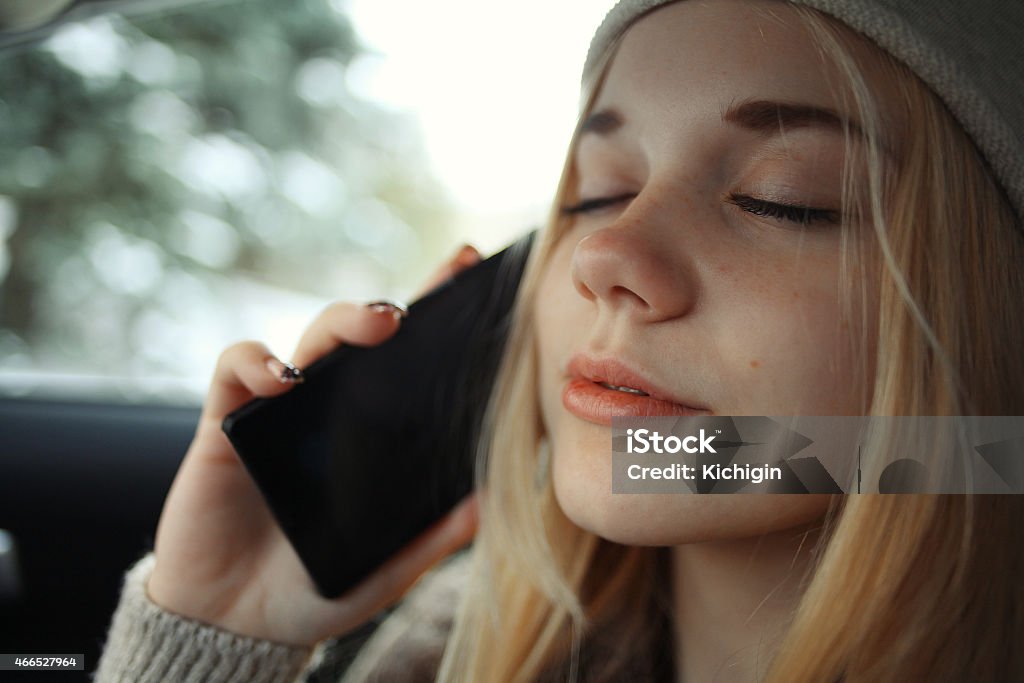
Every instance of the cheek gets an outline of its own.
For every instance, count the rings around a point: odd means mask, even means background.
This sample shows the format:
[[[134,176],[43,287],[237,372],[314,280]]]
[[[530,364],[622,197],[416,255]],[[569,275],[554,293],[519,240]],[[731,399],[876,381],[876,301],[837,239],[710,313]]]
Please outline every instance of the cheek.
[[[769,285],[744,284],[735,290],[729,305],[731,324],[719,329],[719,357],[729,378],[728,405],[723,405],[721,413],[769,415],[798,414],[861,414],[866,407],[864,402],[873,366],[876,304],[866,306],[856,299],[844,303],[844,297],[852,295],[840,285],[837,264],[826,260],[779,276]],[[758,287],[758,296],[741,296]],[[866,299],[869,303],[873,297],[869,292]]]
[[[585,321],[579,316],[586,311],[580,305],[586,303],[573,287],[569,272],[569,255],[564,247],[556,248],[539,282],[538,297],[534,305],[534,316],[537,331],[535,340],[539,365],[539,386],[541,410],[548,434],[557,429],[557,420],[561,413],[561,398],[563,367],[574,346],[585,334]]]
[[[833,315],[836,306],[794,305],[781,310],[763,308],[759,311],[752,311],[748,320],[756,320],[758,315],[763,316],[758,341],[751,343],[740,340],[734,352],[736,371],[747,378],[736,381],[738,385],[745,388],[751,400],[745,410],[765,414],[792,414],[832,412],[838,403],[845,403],[843,386],[848,382],[850,373],[843,358],[837,353],[841,337],[840,321]]]

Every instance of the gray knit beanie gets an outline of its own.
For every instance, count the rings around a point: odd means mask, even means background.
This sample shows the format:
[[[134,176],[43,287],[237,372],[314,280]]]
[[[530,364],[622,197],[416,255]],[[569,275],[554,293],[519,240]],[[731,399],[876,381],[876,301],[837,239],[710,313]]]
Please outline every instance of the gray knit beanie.
[[[940,97],[976,143],[1024,224],[1024,0],[789,0],[829,14],[870,39],[909,68]],[[620,0],[608,13],[592,40],[582,75],[587,82],[605,51],[635,20],[648,11],[677,0]]]

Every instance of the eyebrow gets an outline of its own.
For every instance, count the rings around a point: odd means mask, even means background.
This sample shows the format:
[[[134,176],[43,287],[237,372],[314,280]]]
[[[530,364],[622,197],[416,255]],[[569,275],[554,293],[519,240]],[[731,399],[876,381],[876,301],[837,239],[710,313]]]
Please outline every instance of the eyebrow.
[[[722,115],[722,120],[764,135],[777,135],[783,133],[786,128],[806,128],[811,127],[842,132],[847,129],[857,137],[866,138],[865,133],[858,123],[832,109],[808,104],[782,102],[763,100],[755,100],[741,103],[730,108]]]
[[[605,108],[590,114],[580,125],[579,134],[592,133],[601,136],[608,135],[623,125],[623,120],[621,116],[615,109],[609,108]]]
[[[800,103],[792,103],[763,100],[755,100],[741,103],[730,108],[723,114],[722,120],[752,131],[767,135],[778,135],[788,128],[815,127],[842,132],[846,128],[859,137],[866,137],[858,122],[840,114],[833,109]],[[605,136],[620,128],[624,122],[622,117],[614,108],[605,108],[590,114],[581,124],[579,129],[580,135],[588,133]]]

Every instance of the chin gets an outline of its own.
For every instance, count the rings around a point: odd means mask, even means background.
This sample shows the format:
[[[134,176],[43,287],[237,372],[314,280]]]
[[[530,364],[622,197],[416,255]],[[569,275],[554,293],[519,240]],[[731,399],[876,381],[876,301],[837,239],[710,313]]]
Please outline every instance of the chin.
[[[593,492],[568,491],[560,490],[556,485],[556,498],[565,515],[577,526],[606,540],[624,545],[645,546],[667,546],[708,541],[722,538],[725,530],[717,523],[704,524],[692,518],[701,516],[699,510],[693,510],[693,514],[688,514],[677,505],[668,506],[675,509],[667,509],[656,500],[661,496],[642,494],[597,494]],[[699,504],[694,496],[694,504]]]
[[[603,442],[594,444],[576,440],[567,448],[559,448],[556,442],[552,458],[552,475],[556,500],[566,517],[579,527],[606,540],[622,544],[660,546],[686,542],[687,534],[681,533],[685,516],[679,516],[674,508],[679,508],[679,495],[612,494],[610,451]]]
[[[556,467],[554,474],[554,489],[557,502],[568,519],[581,528],[606,540],[626,545],[651,546],[662,546],[706,540],[716,537],[720,532],[713,523],[709,525],[698,521],[703,518],[701,501],[695,496],[643,494],[612,494],[609,477],[582,479]]]
[[[612,494],[610,482],[583,481],[556,475],[554,484],[556,499],[564,514],[577,526],[606,540],[624,545],[647,546],[667,546],[751,538],[802,526],[821,518],[828,507],[829,495],[756,495]]]
[[[771,495],[739,494],[702,495],[690,494],[613,494],[611,480],[611,451],[603,437],[596,440],[584,439],[574,435],[575,438],[553,439],[552,476],[556,500],[567,518],[581,528],[609,541],[626,545],[649,546],[665,546],[749,538],[806,525],[822,517],[827,509],[830,495],[775,494]]]

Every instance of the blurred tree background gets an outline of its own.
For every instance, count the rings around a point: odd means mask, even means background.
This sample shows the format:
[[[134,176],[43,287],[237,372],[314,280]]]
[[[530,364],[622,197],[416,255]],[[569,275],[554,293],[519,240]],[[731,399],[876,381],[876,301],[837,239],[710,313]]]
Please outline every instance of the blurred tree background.
[[[366,76],[367,57],[337,0],[237,0],[201,4],[156,17],[129,19],[111,16],[63,27],[45,43],[0,56],[0,372],[199,377],[198,392],[221,347],[243,336],[275,337],[275,327],[287,327],[288,340],[326,300],[406,294],[450,248],[450,205],[432,174],[413,118],[362,99],[353,85]],[[286,356],[292,348],[273,348]]]

